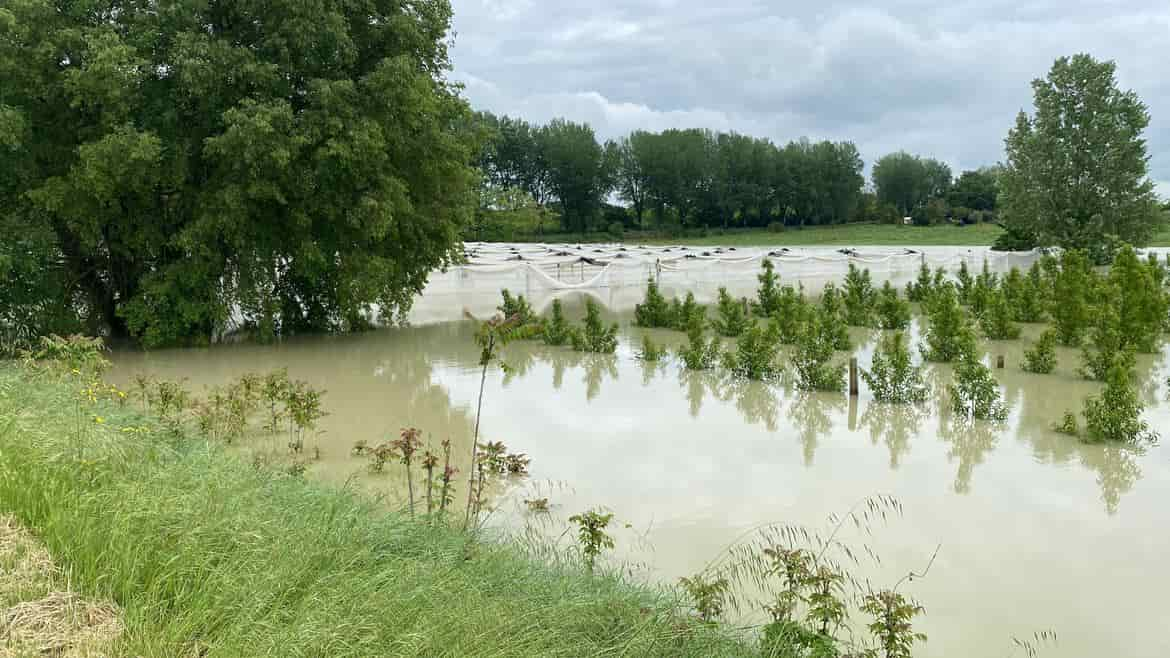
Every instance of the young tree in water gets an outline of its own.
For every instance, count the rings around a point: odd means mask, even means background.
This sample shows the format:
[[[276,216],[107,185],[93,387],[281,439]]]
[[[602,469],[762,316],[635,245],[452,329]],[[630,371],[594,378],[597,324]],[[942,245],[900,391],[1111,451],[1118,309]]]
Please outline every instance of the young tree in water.
[[[1006,139],[1007,162],[999,178],[1001,218],[1017,232],[1031,235],[1038,244],[1088,250],[1096,260],[1109,254],[1109,245],[1117,239],[1139,245],[1147,243],[1158,220],[1154,183],[1148,178],[1148,154],[1142,134],[1150,122],[1149,112],[1133,90],[1122,91],[1116,83],[1116,65],[1111,61],[1098,61],[1085,53],[1057,59],[1045,79],[1033,80],[1035,114],[1030,116],[1021,111]]]
[[[367,309],[376,304],[387,318],[403,317],[433,269],[451,263],[458,253],[458,231],[475,204],[471,114],[448,77],[451,6],[447,0],[420,0],[411,4],[340,1],[326,3],[274,0],[265,3],[169,2],[56,3],[37,0],[4,3],[0,15],[0,144],[15,146],[0,156],[0,182],[19,174],[13,207],[5,209],[51,234],[74,294],[111,334],[137,337],[149,344],[205,342],[226,328],[234,313],[267,334],[297,330],[344,330],[365,326]]]

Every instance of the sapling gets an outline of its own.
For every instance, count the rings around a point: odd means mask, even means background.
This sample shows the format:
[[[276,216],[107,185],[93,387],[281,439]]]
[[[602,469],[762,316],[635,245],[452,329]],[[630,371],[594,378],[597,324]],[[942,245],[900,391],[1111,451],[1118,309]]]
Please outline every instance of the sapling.
[[[712,326],[720,335],[728,337],[736,337],[742,334],[748,327],[751,322],[747,313],[745,300],[737,300],[730,295],[725,287],[720,287],[718,291],[717,316],[712,322]]]
[[[981,272],[976,278],[969,295],[968,303],[970,304],[972,313],[977,317],[982,317],[991,301],[991,297],[998,288],[998,277],[990,272],[988,262],[984,260]]]
[[[680,578],[679,583],[692,601],[693,605],[701,620],[706,623],[712,623],[721,616],[724,608],[730,583],[725,577],[709,578],[700,573],[693,576]]]
[[[871,615],[875,619],[867,627],[878,644],[876,648],[866,653],[866,658],[912,658],[912,647],[915,642],[927,642],[926,634],[913,631],[912,624],[913,619],[924,612],[923,607],[908,600],[894,590],[884,590],[879,592],[866,594],[862,601],[861,610]]]
[[[661,294],[658,284],[652,276],[647,280],[647,290],[643,303],[635,305],[635,324],[645,328],[666,327],[671,326],[671,308],[665,297]]]
[[[924,259],[920,266],[918,274],[916,279],[907,284],[906,289],[906,296],[909,301],[914,302],[925,302],[930,295],[932,290],[933,283],[931,270]]]
[[[1004,292],[998,289],[991,289],[985,293],[981,292],[979,296],[983,301],[984,308],[980,318],[980,325],[987,337],[994,340],[1011,340],[1019,338],[1022,329],[1013,322],[1011,306]]]
[[[974,288],[974,280],[971,274],[966,261],[964,260],[960,263],[960,267],[956,275],[958,283],[957,291],[960,304],[965,305],[969,305],[971,294]]]
[[[1107,303],[1098,307],[1097,312],[1090,336],[1082,348],[1082,366],[1077,371],[1085,378],[1103,382],[1115,363],[1120,363],[1126,370],[1131,370],[1135,363],[1135,356],[1130,345],[1125,342],[1119,316],[1114,306]]]
[[[555,299],[552,303],[551,316],[549,320],[544,323],[542,335],[543,340],[547,345],[556,346],[564,345],[569,342],[572,334],[571,326],[567,321],[564,315],[562,305],[560,299]]]
[[[900,298],[897,289],[887,280],[877,294],[876,310],[878,327],[885,330],[901,330],[909,327],[911,319],[911,309],[908,302]]]
[[[591,299],[586,299],[586,316],[582,328],[571,333],[571,343],[575,351],[598,353],[612,353],[616,350],[618,326],[616,322],[606,326],[601,319],[599,306]]]
[[[877,401],[889,403],[906,403],[921,402],[926,399],[927,391],[920,368],[913,365],[910,351],[902,331],[884,336],[878,348],[874,353],[870,370],[863,370],[861,375]]]
[[[1088,259],[1081,251],[1069,250],[1062,253],[1059,268],[1052,274],[1050,315],[1060,343],[1066,346],[1074,346],[1079,345],[1092,316],[1092,301],[1097,295],[1098,278],[1094,272]]]
[[[740,338],[735,350],[724,352],[722,356],[722,365],[736,376],[752,380],[762,381],[772,379],[780,374],[781,369],[775,362],[779,329],[772,323],[766,329],[754,323]]]
[[[798,339],[792,361],[798,376],[797,386],[803,390],[813,390],[835,392],[843,390],[845,383],[845,363],[832,364],[835,347],[836,331],[839,321],[822,308],[805,326]]]
[[[593,573],[596,559],[605,549],[613,549],[615,545],[613,538],[605,532],[613,517],[613,513],[603,513],[599,510],[590,510],[583,513],[569,517],[569,521],[578,525],[578,541],[588,572]]]
[[[692,292],[687,292],[684,301],[680,302],[677,297],[672,300],[669,317],[669,327],[681,331],[686,331],[693,322],[706,323],[706,308],[698,304]]]
[[[1058,334],[1052,329],[1047,329],[1042,333],[1034,344],[1024,352],[1024,360],[1021,366],[1024,371],[1041,374],[1049,374],[1055,370],[1057,359],[1055,349]]]
[[[780,290],[779,283],[780,277],[776,274],[774,265],[769,258],[765,257],[762,262],[762,272],[757,276],[760,286],[757,290],[757,301],[752,304],[752,310],[755,314],[763,316],[771,316],[780,309]]]
[[[925,342],[919,348],[926,361],[943,362],[953,361],[965,352],[973,352],[975,347],[975,339],[968,320],[959,304],[957,293],[953,285],[944,284],[934,291],[927,306],[928,322],[925,334]]]
[[[1111,442],[1136,443],[1156,441],[1158,435],[1141,418],[1144,406],[1132,382],[1133,376],[1132,365],[1119,360],[1110,367],[1105,380],[1105,385],[1100,395],[1085,400],[1083,415],[1085,420],[1084,439],[1091,442]]]
[[[844,285],[844,298],[845,316],[848,326],[869,327],[875,325],[875,308],[877,301],[877,293],[873,286],[869,270],[857,268],[854,264],[850,262]]]
[[[410,515],[414,516],[413,476],[412,471],[413,456],[422,443],[420,437],[421,431],[415,428],[403,428],[400,433],[400,437],[392,443],[400,458],[401,462],[405,467],[408,492],[408,500]],[[428,486],[428,513],[430,508],[429,491]]]
[[[778,301],[778,306],[772,317],[776,323],[780,342],[784,344],[792,344],[796,342],[802,327],[811,315],[812,309],[806,299],[802,287],[796,288],[787,285],[782,287]]]
[[[820,303],[820,309],[821,313],[818,318],[822,325],[820,331],[829,337],[834,349],[844,351],[852,348],[848,333],[848,328],[844,319],[844,305],[843,296],[835,285],[830,282],[824,286]]]
[[[1109,292],[1103,301],[1115,307],[1120,320],[1121,337],[1124,345],[1139,352],[1148,353],[1155,352],[1167,317],[1167,297],[1162,282],[1163,275],[1160,266],[1141,261],[1131,247],[1126,245],[1119,250],[1108,275]]]
[[[719,358],[721,351],[721,344],[718,336],[713,336],[709,342],[704,338],[703,325],[701,321],[692,321],[688,331],[688,344],[679,349],[679,356],[687,370],[706,370],[712,368]]]
[[[954,369],[954,381],[948,388],[952,403],[952,409],[955,414],[964,418],[991,420],[1002,420],[1006,418],[1007,412],[1002,402],[998,383],[988,367],[972,353],[966,351],[956,363]]]

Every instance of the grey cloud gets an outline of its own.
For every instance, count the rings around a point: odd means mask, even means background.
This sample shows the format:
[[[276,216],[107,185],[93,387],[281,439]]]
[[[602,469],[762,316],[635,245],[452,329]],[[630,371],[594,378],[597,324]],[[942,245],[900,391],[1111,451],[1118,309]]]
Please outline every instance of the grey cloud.
[[[1121,85],[1135,89],[1149,106],[1154,121],[1147,133],[1153,176],[1170,195],[1170,83],[1163,80],[1163,61],[1170,57],[1170,6],[1161,1],[1035,0],[1031,2],[888,0],[867,5],[836,0],[807,3],[728,2],[718,6],[697,0],[643,0],[576,3],[559,0],[455,0],[454,78],[465,83],[467,97],[475,106],[543,121],[557,115],[591,122],[601,137],[616,137],[633,129],[695,126],[765,136],[779,142],[801,137],[855,140],[867,161],[901,148],[946,160],[959,170],[1002,160],[1002,140],[1019,109],[1031,107],[1030,80],[1043,75],[1056,57],[1081,51],[1117,61]]]

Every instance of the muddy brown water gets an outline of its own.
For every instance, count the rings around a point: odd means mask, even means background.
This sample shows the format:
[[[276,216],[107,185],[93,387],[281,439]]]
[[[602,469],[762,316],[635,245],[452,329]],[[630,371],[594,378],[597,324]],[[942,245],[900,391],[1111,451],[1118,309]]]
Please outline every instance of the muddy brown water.
[[[492,523],[518,531],[531,522],[521,500],[548,496],[553,512],[534,526],[561,542],[568,515],[600,505],[616,513],[618,550],[606,559],[642,579],[665,583],[696,572],[753,529],[771,523],[799,524],[823,532],[831,529],[827,519],[878,493],[896,497],[904,511],[864,532],[847,523],[839,538],[881,555],[880,565],[864,559],[857,571],[877,586],[890,586],[910,570],[921,570],[941,544],[928,576],[901,587],[927,607],[917,626],[930,638],[914,655],[959,657],[1026,655],[1012,642],[1051,629],[1060,639],[1040,656],[1170,656],[1163,594],[1170,589],[1170,450],[1159,444],[1140,451],[1114,446],[1086,445],[1049,428],[1099,386],[1076,377],[1079,353],[1061,348],[1055,375],[1033,375],[1019,370],[1023,350],[1042,327],[1025,325],[1024,340],[982,343],[989,358],[1004,354],[1007,368],[995,371],[1011,414],[1003,425],[967,424],[951,417],[946,402],[949,367],[929,365],[930,402],[913,408],[875,404],[862,382],[861,396],[799,393],[787,378],[774,385],[731,382],[716,373],[687,373],[674,358],[656,366],[636,360],[642,334],[625,312],[610,316],[622,323],[620,347],[613,356],[584,355],[531,342],[512,343],[504,353],[509,370],[489,370],[482,423],[484,440],[500,440],[531,458],[531,475],[501,491]],[[322,458],[310,466],[311,477],[354,482],[396,498],[402,495],[400,466],[377,476],[349,451],[355,440],[378,441],[407,426],[419,427],[433,444],[450,437],[465,472],[480,374],[471,323],[449,322],[348,336],[300,338],[269,346],[242,344],[199,349],[114,353],[114,380],[126,382],[138,372],[185,380],[195,392],[246,373],[288,366],[290,375],[326,389],[327,416],[317,442]],[[1139,356],[1147,421],[1168,435],[1167,353]],[[852,330],[857,357],[867,367],[878,332]],[[655,330],[652,337],[673,346],[684,341],[681,333]],[[581,317],[581,298],[569,294],[565,301],[571,317]],[[257,437],[247,449],[268,450],[279,441]],[[917,317],[911,343],[918,343]]]

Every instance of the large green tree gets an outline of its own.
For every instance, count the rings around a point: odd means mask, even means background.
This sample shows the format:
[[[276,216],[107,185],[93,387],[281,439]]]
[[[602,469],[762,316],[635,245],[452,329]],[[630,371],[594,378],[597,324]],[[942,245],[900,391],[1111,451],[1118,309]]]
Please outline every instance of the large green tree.
[[[1029,235],[1040,244],[1085,249],[1099,257],[1108,254],[1104,247],[1118,240],[1140,245],[1147,242],[1157,222],[1156,200],[1147,169],[1148,157],[1142,133],[1150,122],[1149,113],[1134,91],[1122,91],[1117,85],[1114,62],[1098,61],[1085,53],[1056,60],[1046,78],[1033,81],[1035,115],[1020,112],[1006,139],[1007,162],[1000,177],[1000,213],[1012,231]]]
[[[445,78],[451,9],[447,0],[237,1],[233,2],[112,0],[98,3],[57,0],[7,0],[0,8],[0,144],[9,146],[0,162],[4,209],[52,240],[51,248],[81,300],[79,306],[117,335],[131,334],[151,344],[204,341],[227,329],[234,318],[258,325],[264,332],[358,327],[374,304],[387,316],[404,313],[432,270],[453,259],[458,228],[468,217],[475,201],[468,108]]]
[[[538,142],[542,158],[547,167],[549,185],[562,210],[562,219],[565,230],[583,232],[588,228],[599,212],[602,201],[611,188],[610,173],[602,146],[597,142],[592,128],[586,124],[580,124],[560,119],[555,119],[539,130]]]
[[[872,173],[872,178],[876,192],[880,201],[893,205],[905,216],[931,199],[940,198],[949,190],[951,182],[951,170],[945,163],[929,158],[922,158],[900,150],[882,157],[875,162]]]

